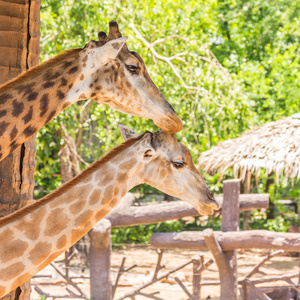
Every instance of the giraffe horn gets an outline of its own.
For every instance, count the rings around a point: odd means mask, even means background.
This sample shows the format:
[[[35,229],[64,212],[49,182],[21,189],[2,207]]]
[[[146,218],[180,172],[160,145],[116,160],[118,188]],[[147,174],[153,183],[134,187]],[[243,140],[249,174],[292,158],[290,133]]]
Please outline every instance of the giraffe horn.
[[[109,29],[108,40],[116,39],[122,37],[122,34],[120,32],[118,27],[118,23],[115,21],[110,21],[109,24]]]
[[[99,41],[105,41],[105,39],[107,36],[105,32],[103,31],[102,31],[98,33],[98,37]]]

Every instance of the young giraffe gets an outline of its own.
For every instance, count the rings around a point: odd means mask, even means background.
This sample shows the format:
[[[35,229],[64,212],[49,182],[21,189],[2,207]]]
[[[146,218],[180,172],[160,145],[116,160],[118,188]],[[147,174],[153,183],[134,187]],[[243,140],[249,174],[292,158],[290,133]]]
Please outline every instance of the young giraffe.
[[[99,41],[91,41],[82,49],[75,49],[67,51],[42,64],[31,69],[10,82],[0,86],[0,160],[4,159],[11,152],[19,146],[28,138],[46,124],[69,105],[79,100],[90,98],[99,103],[105,104],[119,111],[136,116],[152,119],[155,124],[167,132],[179,132],[182,128],[182,123],[174,110],[154,84],[148,74],[144,63],[140,56],[136,53],[129,51],[125,43],[127,38],[121,36],[116,21],[110,21],[109,26],[109,33],[108,37],[103,31],[99,33]]]
[[[147,132],[140,136],[131,130],[121,125],[121,130],[127,139],[124,143],[118,146],[75,178],[35,203],[16,212],[0,220],[0,297],[17,287],[41,270],[72,245],[85,234],[102,218],[108,213],[129,190],[138,184],[145,183],[149,184],[164,192],[189,202],[202,214],[210,214],[219,207],[201,175],[194,166],[188,149],[176,141],[175,135],[160,131],[153,133]]]

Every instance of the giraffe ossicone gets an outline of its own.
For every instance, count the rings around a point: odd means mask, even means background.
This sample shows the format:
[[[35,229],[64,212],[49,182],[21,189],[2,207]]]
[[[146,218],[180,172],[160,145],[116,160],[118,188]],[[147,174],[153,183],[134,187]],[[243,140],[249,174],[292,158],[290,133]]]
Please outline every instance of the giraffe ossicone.
[[[182,128],[182,122],[173,109],[152,81],[148,74],[143,60],[137,53],[129,51],[125,43],[127,38],[121,35],[116,22],[110,21],[108,37],[104,32],[99,34],[99,41],[92,40],[82,49],[75,49],[66,51],[50,60],[29,70],[18,77],[0,86],[0,160],[3,159],[68,106],[80,100],[90,98],[100,103],[127,114],[152,119],[155,124],[167,132],[179,132]]]
[[[48,195],[28,206],[0,220],[0,298],[23,283],[45,267],[84,235],[118,203],[130,189],[139,184],[146,183],[164,192],[189,202],[202,214],[210,214],[219,207],[208,187],[200,174],[193,164],[190,153],[186,147],[176,141],[175,134],[170,134],[160,130],[154,133],[148,132],[138,136],[133,130],[120,125],[121,131],[126,140],[76,177]]]

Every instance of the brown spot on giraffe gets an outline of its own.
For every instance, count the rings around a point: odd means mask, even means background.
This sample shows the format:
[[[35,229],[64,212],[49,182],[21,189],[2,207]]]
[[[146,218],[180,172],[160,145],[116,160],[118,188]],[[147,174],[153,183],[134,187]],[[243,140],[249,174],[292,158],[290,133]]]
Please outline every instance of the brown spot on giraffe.
[[[42,263],[38,266],[40,270],[41,270],[47,266],[48,265],[62,253],[61,249],[60,251],[55,252],[49,255],[45,260],[41,262]]]
[[[95,219],[98,221],[107,215],[110,211],[111,210],[106,209],[102,209],[98,211],[95,215]]]
[[[32,101],[36,100],[36,99],[38,95],[38,93],[36,92],[32,92],[28,95],[27,100],[31,102]]]
[[[111,185],[107,187],[104,192],[102,204],[105,205],[109,202],[112,196],[113,189],[113,185]]]
[[[7,114],[7,110],[1,110],[0,113],[0,118],[5,116]]]
[[[3,277],[3,281],[8,281],[16,277],[21,274],[24,270],[25,268],[25,264],[24,266],[23,262],[17,262],[5,268],[0,269],[0,274],[5,274],[5,277]]]
[[[63,77],[62,76],[61,81],[60,87],[63,87],[67,85],[68,83],[68,81]]]
[[[80,212],[84,207],[86,203],[86,199],[84,199],[80,197],[78,201],[77,201],[73,204],[70,206],[70,211],[72,214],[76,214]]]
[[[70,220],[66,213],[63,212],[60,208],[56,208],[51,211],[49,216],[47,217],[46,224],[46,228],[44,234],[44,235],[52,237],[60,233],[67,225]]]
[[[44,83],[43,86],[45,89],[52,88],[55,84],[55,82],[53,81],[48,81]]]
[[[80,77],[81,82],[84,78],[84,74],[81,74]]]
[[[61,101],[65,96],[65,95],[61,90],[57,90],[57,96]]]
[[[71,105],[71,102],[65,102],[63,106],[63,110],[64,109]]]
[[[49,104],[49,94],[43,94],[43,95],[40,100],[40,107],[39,105],[40,111],[40,117],[44,116],[48,110]]]
[[[25,136],[29,137],[30,136],[37,131],[37,128],[33,126],[29,125],[29,126],[25,128],[23,132]]]
[[[13,105],[13,109],[12,114],[14,117],[18,117],[24,110],[24,104],[25,103],[19,102],[16,100],[14,100],[12,104]]]
[[[92,216],[93,214],[94,213],[90,210],[86,210],[75,219],[75,226],[80,226],[78,227],[85,225]]]
[[[72,65],[74,63],[71,61],[66,61],[64,64],[64,68],[66,69]]]
[[[45,122],[45,124],[46,124],[55,117],[56,113],[56,110],[53,110],[48,116]]]
[[[118,194],[119,190],[118,186],[117,188],[116,186],[113,193],[114,193],[114,197],[115,196]]]
[[[59,73],[58,71],[53,74],[49,73],[51,74],[49,78],[53,80],[54,79],[56,79],[60,77],[61,73],[61,70]]]
[[[57,240],[56,247],[57,249],[61,249],[66,246],[67,242],[67,238],[65,234],[63,235]]]
[[[38,239],[40,232],[40,225],[46,213],[46,208],[40,208],[40,209],[34,212],[28,217],[21,220],[16,227],[18,230],[22,231],[25,236],[29,239],[33,240],[34,241]]]
[[[9,125],[9,123],[4,121],[3,120],[0,124],[0,136],[3,135]]]
[[[112,172],[108,172],[108,174],[105,173],[107,172],[103,173],[102,177],[98,178],[100,179],[98,185],[101,186],[101,187],[106,185],[112,181],[114,177],[114,174]]]
[[[137,163],[137,159],[135,158],[130,159],[129,161],[125,162],[120,165],[120,169],[123,170],[121,169],[127,170],[131,168]]]
[[[117,181],[121,183],[128,179],[128,174],[124,172],[125,173],[119,173],[117,177]]]
[[[24,124],[26,124],[32,119],[33,113],[33,106],[30,106],[30,108],[26,115],[22,118],[24,120]]]
[[[1,95],[0,96],[0,105],[2,105],[6,103],[6,101],[13,98],[12,95],[8,94],[9,93],[5,93]]]
[[[96,204],[99,200],[101,196],[101,192],[102,193],[100,189],[95,189],[89,199],[89,205],[92,205]]]
[[[76,66],[74,67],[72,67],[68,72],[68,74],[73,74],[78,71],[78,67]]]
[[[112,207],[116,206],[116,204],[117,204],[119,200],[116,198],[112,198],[114,199],[110,200],[109,205],[110,208],[114,208]]]
[[[20,146],[21,145],[15,142],[17,141],[12,141],[14,142],[10,143],[11,152],[16,149],[16,148]]]
[[[23,255],[24,255],[24,251],[28,248],[28,243],[21,240],[5,240],[0,242],[3,243],[3,249],[5,249],[1,252],[1,256],[0,259],[2,263],[5,263],[11,260],[19,257]]]
[[[52,247],[51,243],[45,242],[38,242],[34,248],[30,251],[29,255],[29,259],[34,265],[38,265],[42,263],[47,256],[50,255]]]
[[[86,228],[84,227],[80,227],[76,229],[74,229],[72,230],[71,235],[71,240],[72,244],[78,241],[86,232]]]

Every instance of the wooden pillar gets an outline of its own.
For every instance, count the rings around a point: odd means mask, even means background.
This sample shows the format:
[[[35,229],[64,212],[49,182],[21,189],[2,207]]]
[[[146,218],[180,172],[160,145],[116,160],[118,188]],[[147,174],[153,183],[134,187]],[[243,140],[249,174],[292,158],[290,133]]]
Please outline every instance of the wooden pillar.
[[[234,278],[234,274],[226,256],[221,247],[213,230],[209,228],[203,231],[203,236],[206,244],[208,248],[211,252],[217,265],[219,273],[220,281],[220,300],[233,300],[237,299],[236,293],[235,284],[236,279]]]
[[[112,288],[110,276],[111,247],[111,225],[110,220],[104,219],[99,222],[93,228],[90,232],[91,236],[91,244],[89,257],[90,261],[90,282],[91,300],[112,300]]]
[[[0,0],[0,85],[12,79],[28,69],[38,64],[40,51],[39,45],[40,31],[40,0]],[[35,165],[35,134],[12,153],[0,162],[0,217],[5,216],[22,207],[27,205],[33,198],[34,177]],[[11,300],[30,300],[30,280],[24,284],[0,299]]]
[[[201,267],[205,266],[204,265],[204,258],[202,254],[199,258],[193,260],[193,289],[192,300],[200,300],[201,298],[201,288],[200,284],[201,280]]]
[[[252,174],[248,171],[247,170],[246,180],[241,184],[243,185],[242,188],[243,191],[241,192],[244,194],[250,194],[251,188],[251,176]],[[245,211],[242,213],[243,217],[243,230],[250,230],[250,224],[249,226],[250,221],[251,213],[250,211]]]
[[[239,231],[240,220],[239,217],[239,205],[240,185],[240,181],[236,179],[226,180],[223,183],[223,191],[224,197],[222,211],[221,232],[233,231]],[[231,268],[232,273],[234,280],[232,287],[224,287],[222,290],[222,281],[221,284],[221,299],[230,299],[232,300],[237,299],[237,287],[238,283],[237,278],[237,250],[233,250],[229,251],[223,251]]]

